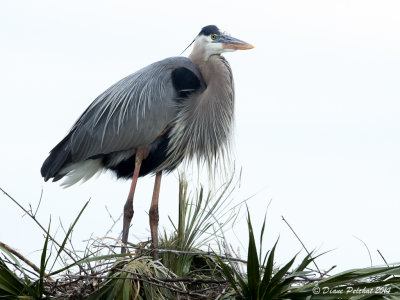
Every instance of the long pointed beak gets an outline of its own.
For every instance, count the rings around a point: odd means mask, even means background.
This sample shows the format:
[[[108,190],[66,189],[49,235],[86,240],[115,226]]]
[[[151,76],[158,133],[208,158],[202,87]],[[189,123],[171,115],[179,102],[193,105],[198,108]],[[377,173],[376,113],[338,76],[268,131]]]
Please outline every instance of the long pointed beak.
[[[220,37],[219,42],[221,42],[223,44],[223,48],[225,49],[242,50],[248,50],[254,48],[254,46],[248,43],[243,41],[227,35],[224,35]]]

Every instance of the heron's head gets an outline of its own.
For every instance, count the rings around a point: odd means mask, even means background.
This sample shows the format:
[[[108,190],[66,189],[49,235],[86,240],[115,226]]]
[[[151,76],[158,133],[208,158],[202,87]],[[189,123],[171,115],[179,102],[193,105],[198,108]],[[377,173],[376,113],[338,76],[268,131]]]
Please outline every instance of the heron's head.
[[[243,41],[230,36],[230,35],[222,33],[215,25],[210,25],[203,27],[197,36],[194,41],[194,47],[193,51],[200,55],[206,60],[213,55],[218,55],[225,52],[230,52],[238,50],[246,50],[254,48],[252,45]]]

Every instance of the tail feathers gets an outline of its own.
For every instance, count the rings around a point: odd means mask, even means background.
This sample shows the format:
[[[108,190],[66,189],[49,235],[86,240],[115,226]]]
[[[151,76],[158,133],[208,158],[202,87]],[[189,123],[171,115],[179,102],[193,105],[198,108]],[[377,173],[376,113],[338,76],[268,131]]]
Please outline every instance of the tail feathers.
[[[56,181],[62,178],[66,174],[60,174],[60,171],[68,164],[72,162],[71,153],[69,147],[69,141],[71,134],[70,132],[58,145],[51,150],[49,157],[45,161],[42,166],[41,170],[41,174],[44,178],[45,181],[47,181],[51,178],[54,178],[53,181]]]
[[[71,132],[58,144],[51,151],[49,156],[45,161],[41,169],[41,173],[45,181],[48,181],[52,177],[54,182],[63,178],[64,180],[61,184],[64,188],[69,187],[80,181],[86,182],[97,173],[102,170],[102,166],[101,159],[90,159],[82,161],[73,162],[70,147],[70,140],[72,133]]]
[[[103,166],[100,159],[90,159],[88,160],[82,161],[75,163],[70,164],[64,168],[60,172],[60,178],[65,177],[61,185],[62,187],[67,188],[79,182],[85,182],[91,178],[96,174],[101,174],[98,172],[103,170]]]

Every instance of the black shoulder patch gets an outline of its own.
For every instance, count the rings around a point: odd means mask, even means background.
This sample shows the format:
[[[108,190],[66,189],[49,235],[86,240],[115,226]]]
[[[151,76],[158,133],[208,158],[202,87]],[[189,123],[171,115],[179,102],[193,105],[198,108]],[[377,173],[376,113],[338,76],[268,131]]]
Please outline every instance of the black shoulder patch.
[[[203,27],[199,34],[199,35],[203,35],[207,36],[211,34],[213,34],[220,35],[221,33],[217,26],[213,25],[210,25]]]
[[[185,99],[186,98],[192,93],[199,89],[201,85],[199,78],[191,71],[185,67],[181,67],[181,68],[174,69],[171,74],[172,82],[175,88],[178,93],[178,97],[181,99]]]

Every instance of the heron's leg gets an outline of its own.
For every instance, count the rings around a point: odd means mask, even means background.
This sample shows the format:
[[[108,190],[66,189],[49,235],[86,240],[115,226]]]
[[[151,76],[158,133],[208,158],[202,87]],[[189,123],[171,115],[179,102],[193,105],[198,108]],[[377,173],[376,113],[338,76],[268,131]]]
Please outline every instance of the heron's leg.
[[[128,197],[124,206],[123,230],[122,237],[122,242],[126,245],[128,240],[128,236],[130,224],[134,213],[133,206],[133,199],[137,182],[139,175],[142,160],[146,158],[148,154],[148,150],[147,147],[137,149],[135,157],[135,165],[130,189]],[[121,254],[126,253],[126,247],[121,247]]]
[[[152,243],[154,249],[153,256],[154,260],[158,260],[158,254],[157,250],[158,246],[158,225],[159,217],[158,208],[158,204],[160,188],[162,173],[162,171],[159,171],[156,175],[155,180],[152,200],[149,212],[150,229],[151,233]]]

